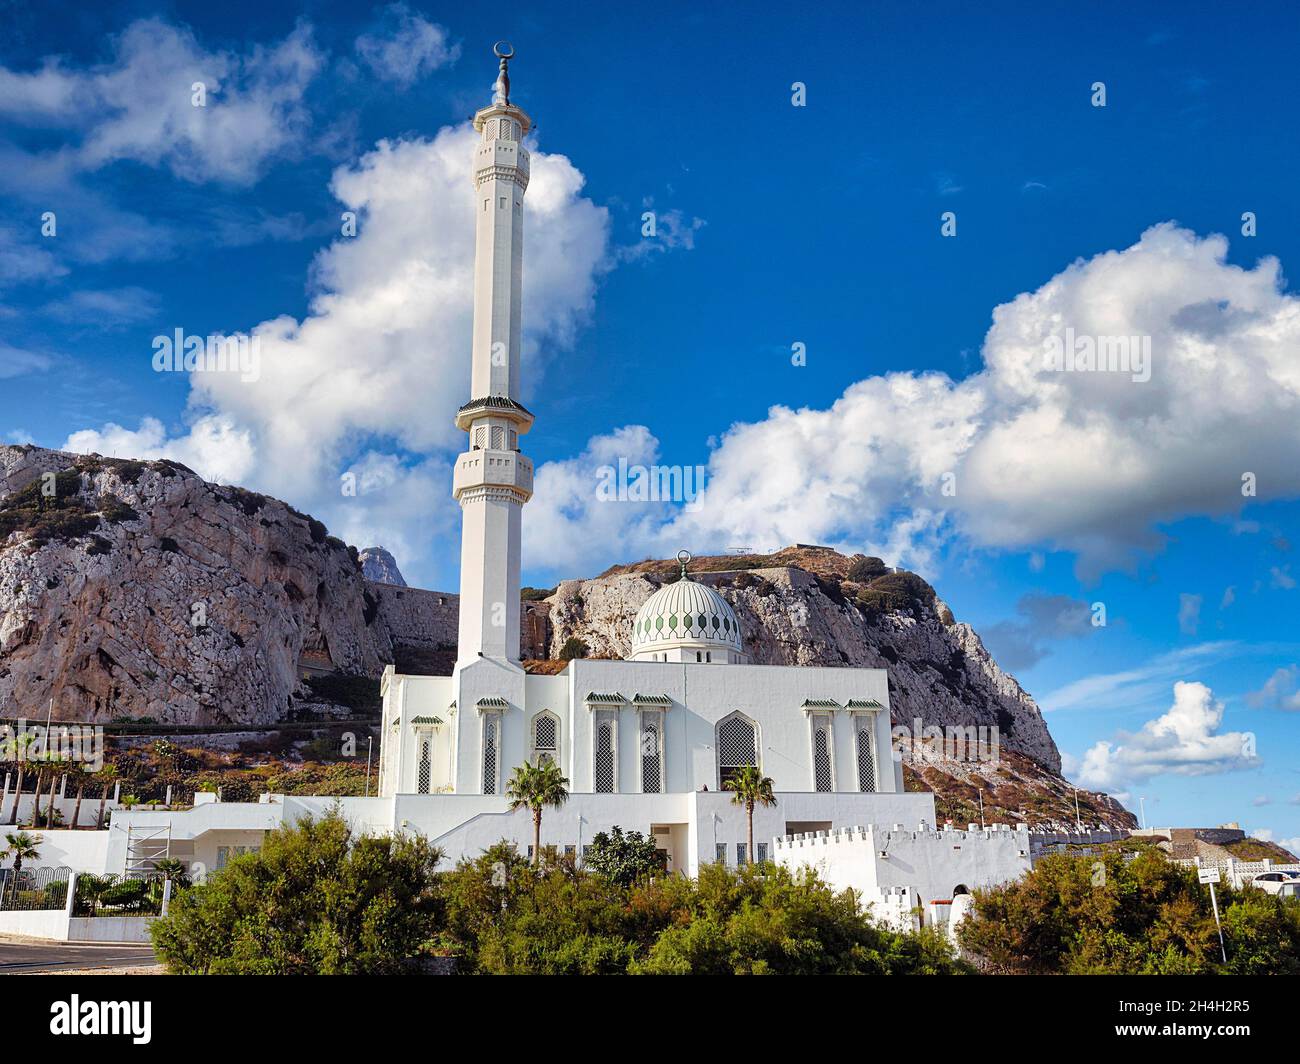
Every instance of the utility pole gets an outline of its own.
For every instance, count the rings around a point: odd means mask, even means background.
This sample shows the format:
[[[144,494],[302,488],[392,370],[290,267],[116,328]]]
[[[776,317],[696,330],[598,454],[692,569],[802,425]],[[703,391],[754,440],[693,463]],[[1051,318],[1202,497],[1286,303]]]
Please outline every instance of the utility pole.
[[[1142,828],[1145,832],[1147,826],[1145,821],[1144,804],[1145,799],[1141,795],[1139,799],[1140,805],[1140,819]]]
[[[985,821],[982,797],[982,787],[977,791],[979,799],[979,805],[981,829],[985,829]]]
[[[1079,804],[1078,799],[1078,790],[1076,786],[1074,789],[1074,800],[1076,811],[1076,832],[1082,833]]]
[[[373,743],[373,735],[369,735],[368,739],[367,764],[366,778],[365,795],[368,798],[369,792],[371,768],[371,755]]]

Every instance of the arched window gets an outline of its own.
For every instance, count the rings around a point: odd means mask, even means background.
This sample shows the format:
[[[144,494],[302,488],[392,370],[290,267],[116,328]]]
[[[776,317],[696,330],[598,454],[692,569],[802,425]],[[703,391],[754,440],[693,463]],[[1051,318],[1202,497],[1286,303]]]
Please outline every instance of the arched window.
[[[431,770],[431,755],[432,737],[426,734],[420,737],[417,768],[417,794],[430,794]]]
[[[593,753],[593,774],[594,792],[599,793],[613,793],[617,791],[617,741],[616,736],[617,718],[613,711],[598,711],[594,714]]]
[[[557,761],[559,754],[559,718],[548,711],[543,711],[534,718],[532,731],[533,749],[532,763],[539,766],[545,763]]]
[[[661,793],[663,789],[663,712],[658,710],[642,710],[641,715],[641,772],[643,793]]]
[[[859,788],[860,792],[868,793],[877,791],[873,732],[875,715],[862,714],[855,717],[855,738]]]
[[[483,721],[482,748],[482,767],[483,795],[494,795],[498,793],[499,778],[500,719],[497,714],[485,714]]]
[[[721,788],[736,775],[740,768],[759,765],[757,754],[757,733],[754,723],[738,712],[719,721],[716,727],[716,741],[718,772],[718,784]]]
[[[813,714],[810,719],[812,730],[813,776],[814,790],[818,792],[832,792],[834,788],[834,780],[832,742],[832,722],[829,714]]]

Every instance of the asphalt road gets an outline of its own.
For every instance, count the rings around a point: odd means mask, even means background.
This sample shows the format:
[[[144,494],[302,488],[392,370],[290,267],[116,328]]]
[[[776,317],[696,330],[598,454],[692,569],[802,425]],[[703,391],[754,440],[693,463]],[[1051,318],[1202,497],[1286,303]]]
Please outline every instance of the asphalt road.
[[[6,975],[53,971],[61,969],[88,969],[157,964],[152,948],[148,946],[24,941],[0,938],[0,975]]]

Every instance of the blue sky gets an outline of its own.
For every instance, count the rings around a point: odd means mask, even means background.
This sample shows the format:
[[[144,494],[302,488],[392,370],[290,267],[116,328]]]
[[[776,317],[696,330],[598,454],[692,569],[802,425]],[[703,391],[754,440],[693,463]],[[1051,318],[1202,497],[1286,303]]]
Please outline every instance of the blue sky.
[[[1294,189],[1300,150],[1290,133],[1298,12],[1286,5],[1253,7],[1248,18],[1208,5],[1093,5],[1072,13],[1010,5],[785,6],[661,5],[653,12],[524,5],[505,18],[453,5],[6,5],[0,69],[0,438],[124,454],[173,455],[207,475],[267,490],[317,514],[349,542],[389,545],[412,583],[454,588],[456,512],[448,497],[452,410],[468,395],[468,116],[490,96],[492,40],[515,42],[514,97],[538,121],[527,233],[525,399],[539,420],[525,447],[539,465],[538,494],[525,513],[527,582],[545,584],[651,554],[812,541],[880,554],[922,571],[1044,707],[1073,777],[1123,793],[1154,822],[1240,822],[1280,840],[1300,838],[1300,639],[1296,626],[1300,310],[1285,281],[1300,256]],[[1152,337],[1151,381],[1038,373],[1043,338],[1065,328]],[[707,469],[708,504],[701,510],[595,502],[595,470],[619,458]],[[154,372],[152,340],[176,330],[260,336],[263,370],[255,382]],[[342,211],[358,213],[358,235],[341,235]],[[192,106],[194,81],[212,88],[205,108]],[[338,490],[349,471],[362,487],[356,498]],[[956,237],[939,235],[946,211],[956,214]]]

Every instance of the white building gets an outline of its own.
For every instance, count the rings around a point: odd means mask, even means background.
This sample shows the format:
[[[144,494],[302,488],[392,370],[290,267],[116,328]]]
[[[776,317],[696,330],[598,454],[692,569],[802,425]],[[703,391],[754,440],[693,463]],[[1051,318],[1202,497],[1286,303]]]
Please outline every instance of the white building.
[[[506,57],[501,59],[494,100],[473,119],[481,138],[472,164],[477,228],[471,398],[456,415],[468,447],[455,461],[453,490],[463,513],[458,659],[451,677],[384,673],[378,797],[340,800],[345,814],[367,832],[420,831],[455,861],[507,838],[529,849],[533,830],[527,811],[511,812],[504,794],[512,769],[527,761],[553,760],[569,780],[569,802],[543,815],[543,843],[580,855],[595,833],[617,826],[653,833],[671,870],[694,875],[705,862],[743,863],[757,858],[821,867],[837,886],[853,886],[893,919],[964,890],[1013,878],[1029,868],[1029,837],[1021,830],[937,832],[932,794],[904,792],[901,765],[891,755],[888,681],[885,670],[748,665],[735,614],[720,593],[690,579],[684,551],[680,578],[657,591],[638,611],[629,660],[574,660],[558,675],[528,675],[520,664],[520,555],[523,508],[531,496],[533,471],[519,444],[535,420],[519,401],[524,208],[530,161],[523,143],[532,121],[511,99]],[[146,865],[159,850],[212,869],[243,848],[257,846],[266,830],[327,809],[337,800],[266,796],[259,804],[207,803],[185,812],[118,810],[89,870],[118,872]],[[752,764],[772,780],[778,803],[754,812],[755,854],[748,854],[746,816],[724,788],[734,771]]]

